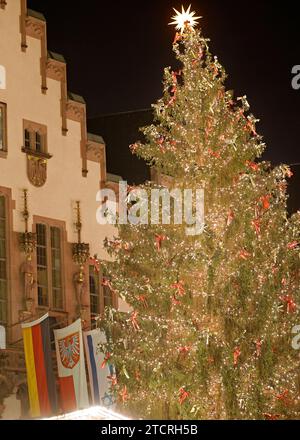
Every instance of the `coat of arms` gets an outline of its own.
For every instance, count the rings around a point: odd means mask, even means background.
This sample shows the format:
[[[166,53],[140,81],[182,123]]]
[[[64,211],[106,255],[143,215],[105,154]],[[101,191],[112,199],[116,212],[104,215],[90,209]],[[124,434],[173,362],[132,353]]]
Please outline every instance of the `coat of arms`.
[[[47,177],[47,160],[40,158],[27,155],[27,172],[29,180],[34,186],[39,187],[43,186],[45,184]]]
[[[79,332],[69,335],[62,339],[58,340],[59,351],[60,355],[61,362],[64,367],[68,369],[73,369],[77,364],[80,358],[80,339]]]

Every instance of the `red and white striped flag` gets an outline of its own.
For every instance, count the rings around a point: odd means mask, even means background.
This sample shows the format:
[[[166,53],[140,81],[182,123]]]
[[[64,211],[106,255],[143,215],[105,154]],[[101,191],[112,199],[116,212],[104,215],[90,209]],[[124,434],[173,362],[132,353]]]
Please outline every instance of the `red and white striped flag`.
[[[54,330],[56,351],[58,368],[58,373],[60,386],[61,404],[62,408],[65,413],[84,408],[89,406],[84,356],[83,338],[82,335],[81,320],[79,319],[68,327],[58,330]]]

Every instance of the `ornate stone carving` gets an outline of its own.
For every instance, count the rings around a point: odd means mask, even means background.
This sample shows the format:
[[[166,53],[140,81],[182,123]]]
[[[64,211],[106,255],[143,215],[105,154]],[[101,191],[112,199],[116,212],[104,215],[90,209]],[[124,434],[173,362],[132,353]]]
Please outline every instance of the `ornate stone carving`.
[[[41,56],[40,60],[41,66],[41,74],[42,80],[41,89],[44,94],[47,92],[46,68],[47,56],[46,28],[46,22],[36,17],[26,15],[27,12],[26,3],[21,2],[21,27],[22,41],[21,46],[23,51],[25,51],[27,47],[26,36],[29,36],[41,40]]]
[[[30,309],[32,304],[31,302],[33,297],[33,293],[36,285],[36,281],[34,278],[34,270],[32,265],[30,262],[26,261],[21,267],[21,271],[24,275],[24,297],[26,302],[27,310],[28,311],[33,311]]]
[[[40,39],[44,36],[45,32],[45,24],[39,20],[33,17],[27,16],[25,20],[25,22],[26,34],[34,38]]]
[[[89,249],[89,244],[85,243],[73,243],[73,260],[75,264],[79,266],[79,271],[74,275],[74,279],[77,299],[79,307],[83,306],[82,305],[82,298],[84,293],[86,289],[86,285],[84,273],[84,267],[88,259],[90,254]]]
[[[88,142],[87,147],[87,159],[95,162],[100,163],[105,160],[105,146],[94,142]]]
[[[80,206],[80,202],[78,200],[76,203],[76,221],[75,226],[77,231],[78,239],[77,243],[73,243],[73,250],[72,254],[74,263],[79,267],[79,271],[74,274],[74,282],[76,294],[78,305],[78,311],[81,318],[85,321],[84,314],[85,307],[83,304],[83,297],[86,290],[86,284],[84,271],[84,267],[88,260],[90,256],[89,244],[81,242],[81,235],[82,227]]]
[[[83,121],[85,117],[85,109],[83,104],[72,101],[69,100],[67,103],[67,115],[68,119],[78,122],[83,122]]]
[[[48,58],[46,62],[46,74],[47,78],[51,78],[51,79],[59,81],[61,84],[61,105],[62,127],[62,131],[63,135],[66,135],[68,131],[67,124],[67,110],[66,106],[67,98],[67,79],[66,64],[62,62],[52,58]]]
[[[27,319],[28,316],[32,316],[34,312],[34,290],[36,286],[36,281],[34,278],[33,270],[34,270],[32,265],[27,261],[22,265],[21,270],[24,275],[24,294],[25,310],[22,311],[22,315],[20,316],[24,319],[21,320]]]
[[[87,153],[86,149],[87,141],[86,113],[86,107],[84,103],[74,101],[69,99],[66,104],[67,112],[67,118],[76,122],[80,122],[81,128],[81,146],[80,144],[82,163],[82,173],[83,177],[87,177],[88,172],[87,165]]]
[[[29,181],[34,185],[34,186],[39,187],[43,186],[46,182],[47,178],[47,161],[46,159],[27,155],[27,173]]]
[[[89,307],[87,306],[81,306],[79,312],[81,320],[82,320],[83,324],[87,322],[88,318],[89,311]]]
[[[27,173],[29,181],[36,187],[40,187],[44,185],[46,181],[47,177],[47,162],[52,156],[48,151],[47,126],[45,125],[23,119],[23,128],[25,133],[25,131],[29,132],[29,137],[26,145],[26,140],[24,139],[25,146],[21,147],[21,151],[26,154],[27,158]],[[37,149],[35,137],[37,132],[40,136],[40,146],[39,151],[35,150]]]
[[[76,273],[75,272],[73,279],[75,288],[77,303],[77,307],[79,311],[80,313],[80,311],[83,306],[83,299],[86,289],[87,286],[84,277],[82,277],[82,275],[81,271]]]
[[[19,234],[19,241],[20,249],[25,255],[26,260],[21,267],[21,272],[24,277],[24,296],[23,294],[25,309],[19,312],[19,318],[21,322],[31,317],[34,313],[34,290],[36,286],[36,281],[34,278],[34,269],[31,263],[32,255],[36,248],[36,234],[28,231],[29,210],[28,209],[28,190],[24,188],[23,192],[24,196],[24,208],[22,212],[25,224],[25,232]]]
[[[89,257],[89,244],[85,243],[73,243],[73,259],[74,263],[80,266],[83,266],[87,261]]]
[[[47,62],[46,67],[47,77],[55,80],[62,81],[65,79],[65,65],[57,61],[52,59],[48,59]]]
[[[85,243],[73,243],[73,260],[79,267],[79,271],[75,273],[73,278],[74,282],[75,289],[77,302],[78,303],[77,308],[79,315],[83,321],[86,321],[86,311],[87,307],[83,304],[84,300],[84,295],[86,291],[87,285],[85,278],[84,270],[84,266],[89,258],[89,245]]]
[[[0,8],[5,9],[5,7],[7,4],[6,0],[0,0]]]
[[[32,319],[33,314],[34,313],[26,310],[20,310],[19,313],[19,319],[20,323],[23,322],[27,321],[31,319]],[[32,306],[32,308],[34,311],[33,307],[33,303]]]
[[[26,257],[30,256],[29,261],[31,258],[31,256],[35,250],[36,246],[36,234],[30,232],[26,232],[24,233],[20,233],[19,237],[20,249],[24,254],[25,252]]]

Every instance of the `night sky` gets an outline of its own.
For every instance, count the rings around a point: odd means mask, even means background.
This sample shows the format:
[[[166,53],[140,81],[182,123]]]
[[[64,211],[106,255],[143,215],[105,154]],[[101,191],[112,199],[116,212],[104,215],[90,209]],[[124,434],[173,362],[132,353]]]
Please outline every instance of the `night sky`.
[[[28,7],[41,12],[46,16],[48,29],[48,49],[65,55],[68,65],[68,90],[83,96],[87,103],[88,116],[93,117],[105,114],[147,108],[161,96],[163,67],[174,65],[174,56],[171,48],[175,29],[169,25],[173,7],[180,8],[182,3],[175,0],[127,1],[86,0],[82,3],[71,0],[28,0]],[[227,87],[235,90],[236,96],[247,95],[253,113],[259,119],[258,132],[263,135],[268,147],[265,157],[276,163],[282,162],[290,164],[300,161],[299,139],[300,135],[300,91],[293,90],[291,84],[293,66],[300,63],[300,27],[296,7],[297,1],[276,2],[272,1],[194,0],[191,7],[202,17],[201,24],[205,36],[211,39],[210,48],[224,66],[229,76]],[[190,2],[182,2],[187,7]]]

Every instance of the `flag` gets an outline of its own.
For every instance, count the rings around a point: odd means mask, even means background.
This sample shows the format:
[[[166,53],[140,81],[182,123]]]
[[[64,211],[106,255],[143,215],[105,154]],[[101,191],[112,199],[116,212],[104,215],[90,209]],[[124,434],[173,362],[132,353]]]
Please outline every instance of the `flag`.
[[[110,363],[105,361],[105,354],[100,349],[100,345],[106,343],[106,337],[104,332],[99,329],[96,329],[88,332],[84,332],[84,338],[88,370],[91,393],[93,405],[100,405],[112,408],[114,403],[114,399],[110,390],[112,384],[112,380],[116,375],[114,366]]]
[[[67,327],[62,329],[54,330],[56,351],[60,389],[60,393],[62,410],[66,413],[79,409],[85,408],[89,406],[84,356],[83,342],[81,324],[81,319],[79,319]]]
[[[37,320],[29,323],[22,324],[22,328],[26,367],[30,408],[32,417],[43,417],[55,414],[57,413],[57,405],[56,386],[52,362],[50,335],[49,316],[47,314]]]

